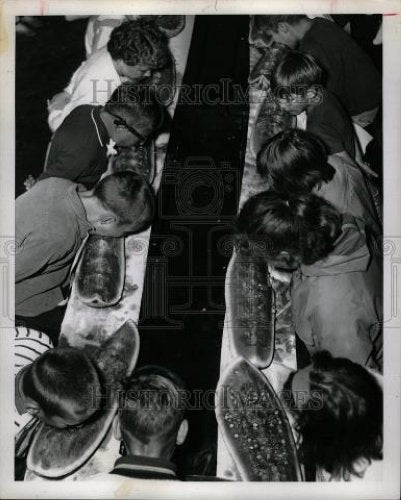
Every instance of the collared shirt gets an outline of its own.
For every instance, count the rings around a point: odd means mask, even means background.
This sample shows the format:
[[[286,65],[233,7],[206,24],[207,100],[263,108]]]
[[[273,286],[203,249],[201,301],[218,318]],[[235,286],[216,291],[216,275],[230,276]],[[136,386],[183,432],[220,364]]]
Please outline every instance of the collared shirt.
[[[75,255],[79,248],[82,240],[88,233],[91,227],[86,217],[86,212],[77,192],[78,185],[69,180],[53,177],[36,183],[33,187],[16,199],[16,244],[15,267],[15,311],[16,315],[32,317],[53,309],[64,299],[63,289],[69,285],[69,271]]]
[[[87,480],[94,481],[109,481],[118,482],[125,481],[128,479],[133,479],[138,481],[143,480],[155,479],[166,480],[178,480],[176,473],[176,466],[167,459],[133,455],[124,456],[116,460],[113,470],[109,473],[101,473],[87,478]]]
[[[116,474],[131,477],[145,479],[168,479],[177,480],[176,473],[176,467],[173,463],[166,459],[134,455],[121,457],[117,460],[111,474]]]
[[[109,140],[109,135],[100,115],[101,106],[82,105],[72,111],[55,133],[49,146],[44,171],[39,178],[40,180],[52,177],[61,177],[84,185],[87,189],[91,189],[100,179],[101,175],[106,171],[108,162],[107,155],[107,144]]]
[[[311,353],[321,350],[327,350],[334,356],[343,357],[369,367],[382,369],[382,332],[381,327],[383,318],[382,299],[382,275],[379,256],[371,251],[368,247],[362,221],[348,215],[344,215],[341,233],[334,244],[334,248],[328,256],[309,265],[301,264],[300,269],[293,274],[291,292],[293,321],[297,333]]]
[[[322,183],[320,187],[313,190],[316,194],[332,204],[341,214],[348,214],[363,220],[371,234],[379,241],[381,230],[379,222],[376,215],[373,201],[366,184],[362,171],[358,168],[349,164],[344,161],[342,164],[338,161],[336,165],[332,165],[335,171],[334,177],[326,183]]]
[[[114,90],[122,83],[121,79],[116,70],[112,59],[106,47],[97,51],[88,59],[83,62],[73,75],[68,85],[64,90],[63,96],[67,101],[61,110],[57,109],[50,111],[48,120],[51,130],[55,131],[72,110],[81,105],[89,104],[94,105],[104,105],[109,99]]]

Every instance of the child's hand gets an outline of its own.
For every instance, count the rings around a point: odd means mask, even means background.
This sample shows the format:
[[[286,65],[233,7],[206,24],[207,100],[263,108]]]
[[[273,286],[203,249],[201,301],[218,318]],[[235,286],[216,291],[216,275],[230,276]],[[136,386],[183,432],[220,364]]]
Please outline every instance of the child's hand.
[[[25,179],[24,183],[25,189],[28,190],[34,186],[36,184],[37,180],[31,175],[30,175]]]

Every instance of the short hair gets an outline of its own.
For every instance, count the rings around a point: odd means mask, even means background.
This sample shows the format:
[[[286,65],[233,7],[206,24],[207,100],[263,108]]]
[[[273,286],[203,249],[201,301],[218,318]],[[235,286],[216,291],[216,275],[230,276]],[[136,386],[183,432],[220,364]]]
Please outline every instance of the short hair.
[[[288,129],[274,136],[267,141],[257,156],[257,168],[260,175],[268,181],[269,187],[286,197],[296,196],[308,194],[316,187],[331,180],[335,174],[335,169],[327,163],[327,157],[325,145],[321,140],[309,132],[297,129]]]
[[[309,87],[318,86],[322,83],[323,71],[315,59],[312,55],[293,50],[290,50],[278,61],[273,69],[271,76],[271,88],[277,97],[284,97],[290,94],[304,94]]]
[[[135,438],[147,445],[153,438],[165,443],[174,439],[185,414],[185,408],[183,396],[184,386],[183,382],[171,371],[161,367],[148,365],[136,370],[127,383],[123,402],[119,410],[119,417],[122,433]]]
[[[117,226],[128,226],[126,233],[140,232],[149,227],[153,220],[156,212],[156,199],[153,190],[144,177],[139,173],[129,170],[114,173],[103,178],[96,186],[94,191],[94,195],[101,203],[104,207],[114,213],[118,217]]]
[[[107,49],[114,61],[120,59],[129,66],[134,66],[138,64],[148,65],[157,69],[163,69],[171,62],[171,58],[168,46],[168,39],[157,27],[153,21],[140,19],[123,22],[120,26],[113,29],[107,45]]]
[[[272,31],[276,33],[278,30],[278,23],[287,23],[291,25],[296,25],[303,19],[308,17],[305,15],[253,15],[251,21],[251,37],[254,43],[256,41],[263,44],[267,46],[271,43],[271,35],[266,32],[268,31]]]
[[[104,108],[106,112],[119,115],[123,114],[123,118],[127,118],[127,120],[138,127],[149,129],[155,132],[160,129],[166,119],[167,114],[164,108],[157,99],[156,90],[149,86],[132,84],[127,82],[116,88],[105,105]]]
[[[253,247],[257,256],[264,254],[265,258],[275,258],[282,252],[288,252],[291,258],[308,265],[326,257],[334,249],[334,243],[341,231],[342,217],[332,205],[318,196],[311,194],[302,197],[286,199],[272,190],[268,190],[251,197],[244,205],[237,219],[236,226],[238,240],[240,245]]]
[[[70,347],[56,347],[45,352],[34,361],[27,369],[23,378],[22,388],[25,395],[35,401],[46,415],[64,416],[66,411],[87,412],[91,409],[96,410],[94,404],[96,400],[94,395],[100,393],[100,383],[98,373],[92,361],[84,351]]]
[[[300,435],[300,455],[305,463],[322,467],[335,478],[346,478],[351,474],[359,475],[354,466],[357,460],[363,458],[369,461],[382,458],[382,444],[383,402],[382,389],[373,374],[357,363],[345,358],[334,358],[327,350],[315,354],[312,358],[312,367],[309,375],[310,391],[319,396],[319,408],[310,408],[307,400],[301,410],[294,412],[296,428]]]
[[[279,23],[287,23],[291,25],[298,24],[302,19],[306,19],[308,17],[305,15],[254,15],[253,20],[255,28],[262,30],[271,30],[277,32]]]

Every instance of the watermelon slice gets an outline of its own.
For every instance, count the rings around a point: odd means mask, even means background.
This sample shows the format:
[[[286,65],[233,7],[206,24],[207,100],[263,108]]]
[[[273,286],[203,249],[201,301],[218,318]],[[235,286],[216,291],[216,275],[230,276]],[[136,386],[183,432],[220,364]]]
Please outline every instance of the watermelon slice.
[[[263,103],[255,120],[251,135],[250,144],[251,152],[255,157],[268,139],[288,128],[295,128],[296,124],[296,117],[294,117],[285,111],[280,109],[279,105],[274,100],[271,94],[269,94]]]
[[[115,158],[112,165],[112,169],[113,173],[121,171],[130,170],[142,174],[151,185],[153,183],[156,173],[155,150],[154,140],[151,140],[142,146],[129,148],[121,148],[119,153]]]
[[[270,89],[270,80],[273,69],[277,61],[282,58],[289,49],[286,45],[274,43],[267,49],[266,49],[261,57],[257,62],[251,72],[248,80],[251,85],[260,90],[264,90],[266,91]]]
[[[275,297],[270,282],[267,264],[260,260],[253,260],[251,256],[238,253],[234,251],[227,270],[225,285],[226,313],[226,322],[230,344],[233,348],[236,355],[246,359],[261,369],[267,368],[273,360],[275,344],[274,326],[275,310]]]
[[[118,409],[119,397],[123,379],[131,374],[135,366],[139,351],[139,334],[136,326],[132,321],[128,321],[115,333],[94,353],[93,357],[103,377],[105,390],[101,407],[92,418],[81,426],[62,429],[57,429],[42,423],[34,438],[27,457],[27,468],[36,474],[50,478],[59,478],[70,474],[81,466],[93,455],[104,439]]]
[[[87,305],[93,307],[108,307],[117,303],[121,298],[123,292],[125,275],[125,253],[124,238],[118,238],[95,235],[90,235],[87,241],[79,264],[78,264],[76,276],[76,285],[77,295],[80,300]]]
[[[246,481],[301,481],[302,477],[296,447],[288,419],[279,399],[271,385],[260,371],[243,358],[237,358],[224,371],[218,383],[216,394],[216,416],[225,444],[237,467],[242,479]]]

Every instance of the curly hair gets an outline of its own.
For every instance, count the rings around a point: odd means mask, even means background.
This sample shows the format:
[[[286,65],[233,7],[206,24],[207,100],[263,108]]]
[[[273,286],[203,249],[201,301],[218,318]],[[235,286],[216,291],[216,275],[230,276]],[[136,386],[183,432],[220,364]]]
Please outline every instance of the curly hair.
[[[315,136],[309,132],[296,129],[288,129],[271,138],[267,141],[257,156],[257,168],[260,175],[268,181],[270,187],[284,196],[289,197],[308,194],[316,187],[331,180],[334,176],[336,170],[327,163],[327,157],[325,145]]]
[[[275,258],[282,252],[286,252],[293,258],[304,264],[310,265],[321,259],[325,258],[334,248],[334,243],[341,231],[342,217],[334,207],[320,197],[313,194],[296,198],[285,199],[272,190],[268,190],[251,197],[244,205],[236,221],[236,230],[240,241],[248,239],[251,243],[263,241],[267,258]]]
[[[347,479],[351,473],[360,476],[354,465],[362,458],[370,463],[372,459],[382,459],[382,441],[383,401],[382,390],[376,379],[370,372],[360,365],[344,358],[333,358],[329,352],[322,351],[312,356],[312,367],[309,374],[310,392],[320,392],[321,404],[319,408],[308,408],[307,401],[299,411],[294,412],[295,426],[301,438],[300,455],[305,464],[315,465],[324,469],[335,479]]]
[[[157,27],[153,21],[141,19],[126,21],[112,31],[107,48],[113,60],[122,59],[124,63],[130,66],[134,66],[138,64],[145,64],[151,66],[156,69],[162,69],[168,66],[171,61],[171,57],[168,46],[168,39]]]

